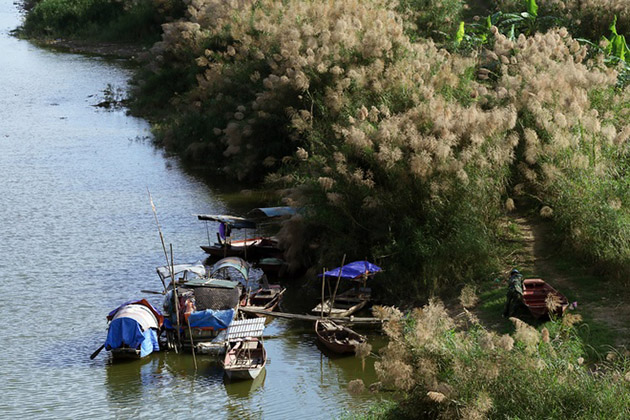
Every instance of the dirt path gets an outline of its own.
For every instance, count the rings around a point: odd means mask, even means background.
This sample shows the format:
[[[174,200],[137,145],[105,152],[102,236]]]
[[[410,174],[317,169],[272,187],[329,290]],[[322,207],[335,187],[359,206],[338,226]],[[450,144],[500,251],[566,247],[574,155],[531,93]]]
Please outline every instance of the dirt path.
[[[572,301],[578,301],[578,313],[582,314],[586,321],[593,320],[591,328],[597,328],[597,324],[604,325],[617,332],[615,339],[615,345],[630,347],[630,314],[629,293],[617,286],[618,283],[603,276],[596,276],[590,273],[589,267],[569,263],[567,258],[562,256],[559,251],[559,247],[551,240],[550,226],[543,221],[534,221],[521,217],[515,217],[510,220],[517,226],[521,236],[522,249],[515,257],[515,265],[522,268],[525,273],[542,278],[561,291]]]

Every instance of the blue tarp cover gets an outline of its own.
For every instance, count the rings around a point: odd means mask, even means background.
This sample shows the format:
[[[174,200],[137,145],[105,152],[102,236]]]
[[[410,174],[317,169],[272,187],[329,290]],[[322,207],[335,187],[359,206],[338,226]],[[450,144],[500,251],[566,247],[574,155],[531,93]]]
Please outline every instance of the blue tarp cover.
[[[359,277],[365,274],[371,275],[377,272],[381,271],[381,268],[369,262],[365,261],[356,261],[326,272],[322,275],[329,277],[338,277],[341,269],[341,278],[350,279],[354,279]],[[322,274],[319,275],[321,278]]]
[[[121,348],[125,344],[130,348],[137,349],[141,344],[141,356],[147,355],[154,351],[159,350],[159,346],[156,332],[152,329],[147,329],[147,331],[143,332],[138,322],[130,318],[123,317],[114,320],[110,323],[106,340],[105,345],[106,350]]]
[[[191,328],[212,328],[216,330],[227,328],[233,319],[235,313],[234,309],[229,309],[216,311],[209,309],[202,311],[196,311],[191,314],[188,319]]]
[[[150,354],[154,351],[159,351],[159,345],[157,333],[155,330],[151,328],[144,332],[144,340],[141,346],[141,352],[140,357],[144,357]]]

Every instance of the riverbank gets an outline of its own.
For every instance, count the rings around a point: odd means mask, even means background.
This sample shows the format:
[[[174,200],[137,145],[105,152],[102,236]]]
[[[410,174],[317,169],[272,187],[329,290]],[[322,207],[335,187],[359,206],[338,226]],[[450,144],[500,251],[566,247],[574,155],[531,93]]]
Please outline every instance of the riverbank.
[[[137,44],[125,44],[106,42],[101,42],[86,40],[60,39],[29,39],[29,41],[43,48],[48,48],[63,52],[76,54],[93,55],[109,58],[122,59],[128,60],[129,64],[138,65],[138,57],[142,54],[147,52],[148,48]]]

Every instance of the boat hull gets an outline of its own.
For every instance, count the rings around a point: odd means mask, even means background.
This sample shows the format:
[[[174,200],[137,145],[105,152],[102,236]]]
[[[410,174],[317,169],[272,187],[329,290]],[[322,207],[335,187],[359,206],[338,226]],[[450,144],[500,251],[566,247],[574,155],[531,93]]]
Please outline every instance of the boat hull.
[[[557,304],[556,308],[552,312],[553,315],[562,316],[564,312],[569,305],[568,300],[565,296],[547,283],[541,279],[526,279],[523,283],[524,287],[523,298],[523,302],[531,314],[536,318],[541,318],[550,315],[550,311],[547,305],[547,300],[550,295],[556,295]]]
[[[317,320],[315,326],[315,330],[319,342],[332,352],[339,354],[347,354],[356,352],[357,346],[367,341],[366,337],[363,336],[348,328],[340,326],[337,324],[329,320],[323,321]]]
[[[230,343],[229,347],[225,355],[224,362],[224,370],[227,377],[232,380],[248,380],[255,379],[261,372],[265,368],[267,359],[266,351],[261,341],[255,338],[249,338]]]
[[[258,377],[261,372],[262,372],[263,368],[259,368],[246,370],[234,370],[230,369],[225,371],[227,377],[231,380],[252,380]]]
[[[141,351],[137,349],[125,348],[119,348],[115,349],[110,349],[113,359],[118,360],[136,360],[142,358]],[[147,355],[143,357],[147,357]]]

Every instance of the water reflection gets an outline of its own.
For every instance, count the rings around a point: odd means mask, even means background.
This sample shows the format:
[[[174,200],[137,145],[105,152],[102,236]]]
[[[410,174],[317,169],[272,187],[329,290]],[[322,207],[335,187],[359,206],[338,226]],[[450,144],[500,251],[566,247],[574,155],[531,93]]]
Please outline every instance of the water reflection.
[[[162,371],[163,365],[159,358],[149,356],[145,358],[137,360],[113,360],[109,354],[110,361],[105,365],[106,375],[105,376],[108,400],[114,404],[125,404],[142,398],[143,394],[148,393],[154,388],[161,386]]]
[[[254,380],[247,380],[231,381],[225,374],[224,379],[224,385],[228,395],[232,398],[246,401],[250,399],[253,393],[257,391],[259,388],[263,388],[265,379],[267,373],[265,367],[261,372]]]

